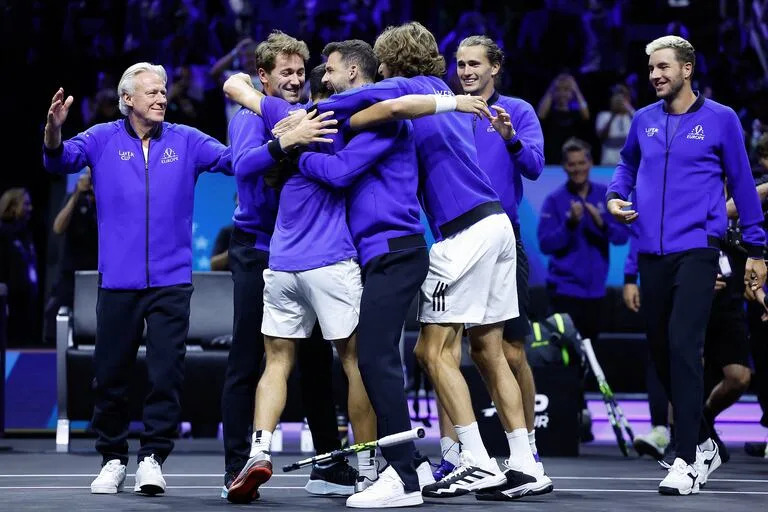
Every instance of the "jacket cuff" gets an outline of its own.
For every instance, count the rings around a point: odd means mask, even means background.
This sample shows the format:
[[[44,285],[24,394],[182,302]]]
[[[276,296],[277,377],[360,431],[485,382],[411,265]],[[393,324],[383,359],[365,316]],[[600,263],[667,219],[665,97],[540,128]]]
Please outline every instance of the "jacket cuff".
[[[625,200],[625,198],[624,198],[616,192],[615,191],[611,191],[606,194],[606,203],[611,200],[614,199],[618,199]]]
[[[624,284],[637,284],[638,279],[638,275],[636,274],[626,274],[625,272],[624,277]]]
[[[61,143],[60,143],[58,147],[53,149],[49,148],[43,144],[43,151],[46,156],[51,157],[57,157],[61,156],[63,152],[64,146],[63,142]]]
[[[276,161],[280,161],[288,155],[281,147],[278,139],[274,139],[267,143],[267,147],[268,151],[272,157]]]
[[[513,138],[506,142],[507,148],[512,154],[517,154],[521,152],[523,148],[523,145],[517,134]]]
[[[742,243],[742,247],[746,249],[748,257],[755,259],[762,259],[764,256],[764,248],[759,245],[750,244],[746,243]]]

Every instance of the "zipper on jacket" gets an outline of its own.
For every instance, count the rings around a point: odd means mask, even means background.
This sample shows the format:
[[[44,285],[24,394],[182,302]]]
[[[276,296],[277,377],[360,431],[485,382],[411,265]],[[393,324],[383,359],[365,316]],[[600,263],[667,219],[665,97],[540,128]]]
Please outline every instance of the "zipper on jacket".
[[[145,186],[146,208],[146,245],[145,260],[146,284],[148,289],[150,286],[149,259],[149,241],[150,243],[149,230],[150,225],[149,218],[150,199],[149,192],[150,185],[149,180],[149,166],[148,168],[149,157],[150,141],[148,141],[145,159]],[[142,154],[143,152],[143,141],[141,141],[142,147]]]
[[[663,177],[661,212],[660,227],[660,254],[664,255],[663,246],[663,234],[665,206],[665,202],[667,178],[667,172],[670,146],[671,142],[669,134],[669,115],[667,113],[665,127],[665,161]]]

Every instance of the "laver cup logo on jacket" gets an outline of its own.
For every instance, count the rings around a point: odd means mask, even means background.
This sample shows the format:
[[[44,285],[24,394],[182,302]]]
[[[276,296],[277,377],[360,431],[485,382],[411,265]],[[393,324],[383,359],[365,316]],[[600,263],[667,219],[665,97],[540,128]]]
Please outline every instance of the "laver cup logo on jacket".
[[[704,131],[702,125],[698,124],[700,125],[697,125],[691,130],[687,136],[687,139],[700,140],[704,140]]]
[[[655,135],[659,130],[658,128],[652,127],[650,128],[645,128],[645,132],[648,137],[651,137]]]
[[[164,164],[180,160],[175,151],[171,148],[166,148],[163,153],[162,160],[161,158],[161,163]]]
[[[119,155],[121,160],[126,161],[130,160],[131,158],[135,156],[133,152],[131,151],[122,151],[118,150]]]

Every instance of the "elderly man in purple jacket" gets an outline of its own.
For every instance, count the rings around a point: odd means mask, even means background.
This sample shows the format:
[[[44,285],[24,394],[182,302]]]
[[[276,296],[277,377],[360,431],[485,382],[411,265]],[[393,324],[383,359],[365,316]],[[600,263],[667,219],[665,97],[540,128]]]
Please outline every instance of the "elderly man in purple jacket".
[[[92,425],[97,434],[96,447],[104,459],[101,472],[91,485],[91,492],[111,494],[122,490],[128,458],[128,387],[145,322],[147,330],[147,367],[150,387],[143,409],[144,425],[134,491],[146,494],[162,493],[166,489],[160,466],[171,452],[180,417],[180,394],[192,289],[192,219],[195,182],[202,171],[232,173],[228,149],[218,141],[191,127],[163,122],[166,110],[166,73],[162,66],[139,62],[126,70],[118,85],[120,109],[126,119],[97,125],[62,143],[61,130],[74,99],[59,89],[54,96],[48,114],[44,138],[44,165],[50,173],[74,173],[89,165],[97,202],[99,239],[99,279],[96,346],[94,355],[95,403]]]
[[[606,197],[610,212],[624,223],[634,222],[638,238],[638,262],[648,338],[656,368],[673,406],[678,455],[658,489],[661,494],[684,495],[695,494],[721,462],[717,446],[710,437],[709,428],[703,418],[703,373],[701,357],[718,268],[719,245],[726,232],[725,177],[738,209],[743,236],[743,245],[748,255],[745,277],[747,296],[752,295],[765,283],[766,269],[762,256],[765,235],[761,227],[763,216],[753,182],[739,119],[733,110],[694,92],[691,87],[695,58],[693,45],[678,36],[664,36],[647,45],[649,79],[660,101],[637,111]],[[627,200],[634,189],[635,205]]]

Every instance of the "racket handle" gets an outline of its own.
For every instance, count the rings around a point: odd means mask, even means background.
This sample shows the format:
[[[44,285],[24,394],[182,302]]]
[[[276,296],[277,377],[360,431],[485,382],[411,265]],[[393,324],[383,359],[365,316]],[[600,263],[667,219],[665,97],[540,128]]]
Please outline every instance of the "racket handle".
[[[380,439],[377,444],[380,447],[387,447],[425,437],[425,429],[422,427],[416,427],[416,428],[406,431],[386,436]]]

